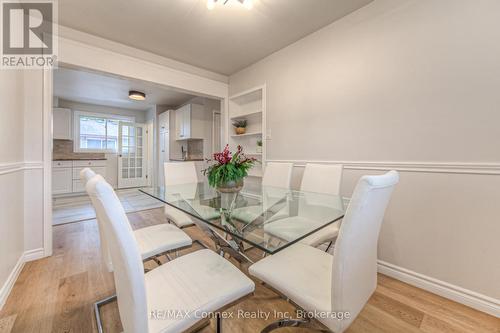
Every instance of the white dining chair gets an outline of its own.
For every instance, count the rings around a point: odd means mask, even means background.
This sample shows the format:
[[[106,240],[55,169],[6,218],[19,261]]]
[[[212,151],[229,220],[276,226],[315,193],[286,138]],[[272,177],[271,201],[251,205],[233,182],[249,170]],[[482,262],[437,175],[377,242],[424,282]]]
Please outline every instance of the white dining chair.
[[[264,172],[262,183],[263,186],[275,187],[279,188],[290,189],[291,185],[291,180],[293,167],[293,163],[287,163],[269,162],[266,166]]]
[[[250,273],[287,297],[299,307],[306,311],[326,314],[315,319],[334,332],[343,332],[352,322],[362,309],[376,288],[377,282],[377,246],[379,234],[386,209],[395,186],[399,180],[399,174],[394,170],[383,175],[379,176],[365,176],[361,178],[355,189],[340,229],[333,255],[307,245],[298,243],[258,262],[249,267]],[[308,325],[307,320],[283,320],[270,324],[261,332],[269,332],[278,327]],[[350,315],[341,320],[333,317],[335,313],[344,315],[347,311]]]
[[[285,163],[269,162],[266,166],[262,180],[262,185],[264,189],[262,195],[262,205],[234,209],[231,216],[245,223],[250,223],[266,212],[266,210],[285,197],[291,186],[291,180],[293,168],[293,163]]]
[[[164,163],[164,171],[165,187],[178,185],[189,184],[195,184],[199,182],[197,175],[195,163],[191,161],[185,162],[168,162]],[[168,221],[173,223],[181,228],[188,227],[194,225],[194,222],[189,215],[169,205],[165,205],[165,214]],[[193,191],[196,191],[195,186]]]
[[[102,259],[105,265],[109,272],[113,271],[111,260],[108,249],[106,240],[104,236],[104,232],[102,227],[100,225],[99,218],[96,211],[96,218],[98,222],[98,228],[100,244],[100,250]],[[85,168],[80,171],[80,179],[82,182],[83,186],[86,186],[87,182],[97,174],[90,168]]]
[[[171,224],[160,224],[133,230],[134,236],[143,260],[146,261],[152,259],[158,264],[162,263],[156,258],[165,254],[168,258],[168,252],[174,251],[192,246],[192,240],[185,232]],[[95,207],[95,198],[89,194],[89,196],[96,212],[96,216],[98,223],[98,227],[100,235],[101,249],[102,257],[109,271],[113,271],[113,269],[109,254],[106,237],[104,237],[102,223],[102,217],[99,212]],[[91,179],[96,178],[105,181],[101,175],[96,175],[91,169],[85,168],[80,173],[83,183],[87,184]]]
[[[86,187],[89,194],[94,198],[96,209],[101,217],[114,268],[114,277],[120,318],[124,331],[128,333],[149,332],[176,333],[186,331],[206,319],[202,315],[220,310],[253,293],[255,288],[254,282],[246,276],[227,260],[208,249],[200,250],[172,260],[145,274],[141,254],[133,232],[122,205],[110,185],[100,178],[94,177],[88,182]],[[169,312],[173,310],[183,312],[185,316],[177,316]],[[217,320],[217,329],[220,330],[220,320]]]
[[[291,216],[285,211],[277,213],[273,218],[273,222],[266,225],[266,233],[267,233],[286,241],[294,240],[315,229],[324,222],[319,220],[328,219],[328,208],[337,209],[342,210],[342,203],[340,198],[329,198],[325,195],[330,195],[339,196],[343,169],[342,164],[331,165],[307,163],[303,175],[300,188],[304,193],[305,198],[300,200],[297,215]],[[299,242],[316,247],[329,241],[328,250],[338,234],[340,225],[340,220],[321,229]],[[318,212],[323,208],[324,213],[322,217]]]

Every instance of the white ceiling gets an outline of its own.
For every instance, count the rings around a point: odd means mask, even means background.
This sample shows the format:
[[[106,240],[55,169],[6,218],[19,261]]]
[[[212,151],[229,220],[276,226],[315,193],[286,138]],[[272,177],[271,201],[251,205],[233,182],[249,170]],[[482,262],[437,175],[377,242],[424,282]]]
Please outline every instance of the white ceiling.
[[[254,9],[247,10],[235,0],[230,0],[226,6],[218,5],[212,12],[207,9],[205,0],[65,0],[59,2],[59,21],[62,25],[180,61],[226,75],[231,74],[290,44],[373,1],[371,0],[254,0]]]
[[[64,68],[60,68],[54,71],[54,96],[64,99],[77,102],[124,108],[139,110],[147,110],[153,105],[162,105],[177,106],[182,104],[195,96],[171,90],[138,80],[131,80],[84,71]],[[128,98],[128,94],[129,90],[137,90],[146,93],[146,101],[133,101]]]

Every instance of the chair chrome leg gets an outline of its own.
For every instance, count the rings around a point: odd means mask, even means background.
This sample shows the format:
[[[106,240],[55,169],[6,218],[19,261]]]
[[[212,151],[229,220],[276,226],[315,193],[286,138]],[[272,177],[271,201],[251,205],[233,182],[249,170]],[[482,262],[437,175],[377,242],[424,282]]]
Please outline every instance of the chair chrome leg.
[[[277,321],[270,324],[264,328],[261,332],[262,333],[268,333],[274,330],[285,327],[300,327],[307,328],[313,331],[324,332],[326,333],[330,331],[314,327],[309,320],[301,319],[281,319]]]
[[[197,243],[198,244],[202,247],[206,249],[209,249],[207,245],[206,245],[202,242],[198,240],[194,240],[193,243]]]
[[[216,313],[216,333],[221,333],[222,331],[222,319],[220,313]]]
[[[333,241],[330,241],[330,242],[325,251],[326,252],[328,252],[333,243]]]
[[[94,311],[96,319],[97,327],[99,333],[103,333],[102,320],[101,322],[100,313],[100,307],[101,307],[106,304],[110,303],[116,300],[117,298],[116,294],[111,296],[104,299],[98,301],[94,303]]]

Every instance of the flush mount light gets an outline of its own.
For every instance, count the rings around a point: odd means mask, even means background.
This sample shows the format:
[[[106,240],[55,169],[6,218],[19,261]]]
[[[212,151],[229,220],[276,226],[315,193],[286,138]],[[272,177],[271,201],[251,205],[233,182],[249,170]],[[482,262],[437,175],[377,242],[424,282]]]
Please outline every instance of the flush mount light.
[[[132,90],[130,91],[129,92],[129,98],[133,100],[141,101],[145,100],[146,96],[146,94],[142,92]]]
[[[230,1],[228,0],[207,0],[207,7],[210,11],[211,10],[215,8],[215,5],[218,1],[225,5]],[[240,3],[248,10],[252,9],[253,5],[253,4],[252,0],[236,0]]]

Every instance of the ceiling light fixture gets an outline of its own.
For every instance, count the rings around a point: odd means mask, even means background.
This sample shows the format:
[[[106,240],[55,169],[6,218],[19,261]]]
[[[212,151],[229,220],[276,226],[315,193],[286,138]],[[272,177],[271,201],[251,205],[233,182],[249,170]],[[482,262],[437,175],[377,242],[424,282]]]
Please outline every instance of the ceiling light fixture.
[[[207,7],[209,10],[213,10],[214,9],[217,2],[219,1],[223,3],[223,5],[225,5],[230,1],[228,0],[207,0]],[[248,10],[252,9],[253,7],[253,1],[251,0],[236,0],[240,3]]]
[[[146,96],[146,94],[142,92],[131,90],[130,92],[129,90],[129,95],[128,95],[130,99],[134,100],[141,101],[145,100]]]

